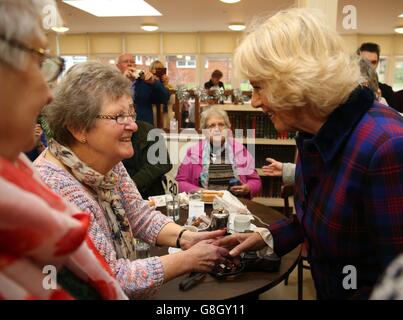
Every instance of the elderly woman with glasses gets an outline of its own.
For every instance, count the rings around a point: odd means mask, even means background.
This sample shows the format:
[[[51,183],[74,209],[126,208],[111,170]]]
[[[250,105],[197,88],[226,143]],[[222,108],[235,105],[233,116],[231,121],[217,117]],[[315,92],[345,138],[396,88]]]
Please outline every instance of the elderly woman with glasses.
[[[206,138],[188,149],[185,157],[178,169],[176,180],[178,184],[180,192],[191,192],[205,189],[214,190],[225,190],[229,189],[234,195],[252,198],[261,190],[261,180],[255,169],[255,163],[254,159],[244,145],[236,141],[231,137],[230,122],[226,112],[215,107],[211,107],[202,113],[201,118],[201,127]]]
[[[95,248],[93,243],[88,237],[89,215],[61,198],[44,185],[29,161],[22,152],[31,150],[35,143],[34,129],[43,106],[51,101],[52,96],[47,82],[56,79],[63,69],[63,59],[48,55],[46,36],[41,24],[44,7],[53,6],[52,13],[57,14],[56,5],[53,1],[27,0],[0,0],[0,195],[0,299],[20,300],[25,299],[127,299],[119,284],[111,274],[111,270]]]
[[[225,231],[196,233],[184,229],[162,214],[151,207],[144,201],[120,160],[133,156],[131,136],[137,129],[136,118],[130,93],[130,81],[114,68],[94,62],[88,62],[72,66],[56,88],[54,101],[45,108],[44,116],[54,136],[48,147],[35,162],[37,168],[42,178],[50,188],[90,214],[90,237],[108,263],[129,298],[143,298],[154,294],[164,282],[183,274],[194,271],[201,272],[211,271],[215,264],[225,260],[226,250],[211,244],[211,239],[222,236]],[[136,260],[134,242],[136,238],[151,244],[181,247],[186,250],[169,255]]]

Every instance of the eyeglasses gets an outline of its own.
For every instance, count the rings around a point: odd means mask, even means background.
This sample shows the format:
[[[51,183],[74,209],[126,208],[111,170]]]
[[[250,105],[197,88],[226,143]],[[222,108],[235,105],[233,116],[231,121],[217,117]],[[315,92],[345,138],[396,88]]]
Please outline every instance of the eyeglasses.
[[[57,56],[53,56],[49,55],[49,49],[37,48],[31,48],[19,41],[14,39],[8,39],[3,35],[0,34],[0,40],[5,42],[14,47],[24,51],[38,55],[41,59],[40,65],[42,74],[47,82],[51,82],[55,80],[63,71],[65,66],[65,62],[63,58]]]
[[[221,130],[222,130],[227,127],[226,126],[224,123],[219,123],[217,124],[213,124],[207,125],[207,128],[211,130],[216,128],[217,127]]]
[[[124,125],[130,124],[129,123],[131,118],[132,121],[136,121],[137,114],[136,113],[132,113],[130,114],[121,114],[113,116],[111,115],[97,115],[96,118],[100,119],[115,120],[117,124]]]

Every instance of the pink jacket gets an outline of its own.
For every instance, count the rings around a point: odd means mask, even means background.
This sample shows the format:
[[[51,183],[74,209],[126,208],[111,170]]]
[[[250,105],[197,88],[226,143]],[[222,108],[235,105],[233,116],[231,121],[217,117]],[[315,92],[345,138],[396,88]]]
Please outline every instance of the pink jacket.
[[[203,145],[205,140],[203,140],[188,149],[185,157],[178,169],[178,172],[176,176],[180,192],[190,192],[200,188],[199,179],[202,169]],[[249,185],[251,191],[250,198],[254,198],[261,188],[261,180],[255,169],[255,163],[254,159],[245,147],[241,144],[232,139],[229,140],[232,144],[236,166],[241,182]]]

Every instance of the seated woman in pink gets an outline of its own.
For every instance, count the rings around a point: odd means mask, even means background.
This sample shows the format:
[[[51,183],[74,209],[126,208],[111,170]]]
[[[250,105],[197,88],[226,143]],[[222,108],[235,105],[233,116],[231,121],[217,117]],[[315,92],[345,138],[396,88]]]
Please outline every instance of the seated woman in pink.
[[[196,191],[201,189],[218,190],[224,190],[228,189],[231,179],[237,179],[239,183],[230,187],[230,191],[237,196],[252,198],[261,190],[261,180],[255,169],[255,161],[249,152],[242,144],[237,142],[231,137],[230,122],[227,113],[219,108],[212,107],[202,113],[201,118],[201,126],[206,138],[188,149],[185,158],[179,167],[176,179],[178,183],[180,192],[185,192]]]
[[[137,129],[136,119],[130,89],[130,81],[114,68],[95,62],[86,62],[71,67],[56,88],[54,101],[45,108],[44,116],[53,135],[48,147],[36,160],[35,164],[42,178],[49,187],[90,215],[89,235],[97,248],[105,258],[126,294],[131,298],[144,298],[156,293],[163,283],[180,275],[194,271],[201,272],[210,272],[217,263],[223,261],[228,250],[212,245],[210,239],[223,235],[225,231],[199,233],[191,232],[176,224],[166,216],[152,208],[144,201],[121,161],[134,155],[131,136]],[[148,243],[173,247],[179,245],[183,251],[168,255],[136,260],[134,246],[135,237]]]

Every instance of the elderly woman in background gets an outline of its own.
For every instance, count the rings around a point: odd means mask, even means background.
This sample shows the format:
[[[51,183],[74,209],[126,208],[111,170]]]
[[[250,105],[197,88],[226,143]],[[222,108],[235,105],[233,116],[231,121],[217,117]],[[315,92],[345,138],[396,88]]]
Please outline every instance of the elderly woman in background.
[[[235,256],[246,250],[264,250],[266,255],[275,252],[280,257],[305,240],[312,274],[319,299],[346,299],[354,296],[366,298],[378,277],[393,258],[403,250],[403,119],[396,111],[375,101],[373,92],[360,84],[360,72],[357,62],[346,52],[340,36],[327,24],[323,15],[312,9],[292,9],[278,13],[254,29],[243,41],[235,53],[234,61],[243,78],[248,78],[253,86],[252,105],[261,108],[271,119],[277,130],[300,131],[297,139],[298,155],[295,178],[295,195],[296,217],[290,220],[282,220],[252,234],[236,234],[221,240],[216,244],[234,247],[229,254]],[[346,280],[345,266],[354,266],[356,278],[350,273],[352,281]]]
[[[205,272],[211,271],[215,264],[223,260],[228,251],[211,244],[208,239],[223,235],[224,231],[198,233],[187,231],[159,212],[153,210],[141,196],[120,160],[133,156],[131,136],[137,128],[130,90],[130,82],[119,71],[96,62],[86,62],[72,67],[56,89],[54,101],[45,108],[45,117],[54,136],[48,147],[34,163],[46,184],[52,189],[91,215],[90,236],[97,248],[106,259],[127,295],[132,298],[143,298],[155,293],[163,283],[175,277],[192,271]],[[134,237],[156,245],[178,246],[187,250],[166,256],[135,260]]]
[[[201,189],[220,190],[226,190],[229,188],[231,179],[237,179],[238,184],[230,187],[230,191],[238,196],[253,198],[261,190],[261,180],[255,169],[254,160],[250,153],[242,144],[237,142],[231,137],[230,122],[226,112],[215,107],[212,107],[202,113],[201,118],[201,126],[206,138],[188,149],[185,157],[178,169],[176,180],[178,184],[180,192],[184,192],[196,191]]]
[[[48,55],[46,37],[41,25],[42,15],[45,6],[53,6],[53,12],[57,14],[56,4],[52,1],[26,0],[0,0],[0,195],[0,300],[5,299],[19,300],[26,299],[70,299],[74,298],[89,299],[128,299],[111,273],[111,271],[87,235],[90,216],[63,200],[45,186],[27,158],[21,152],[33,149],[35,142],[34,129],[43,106],[51,101],[52,97],[47,83],[56,79],[63,70],[64,62],[60,57]]]

